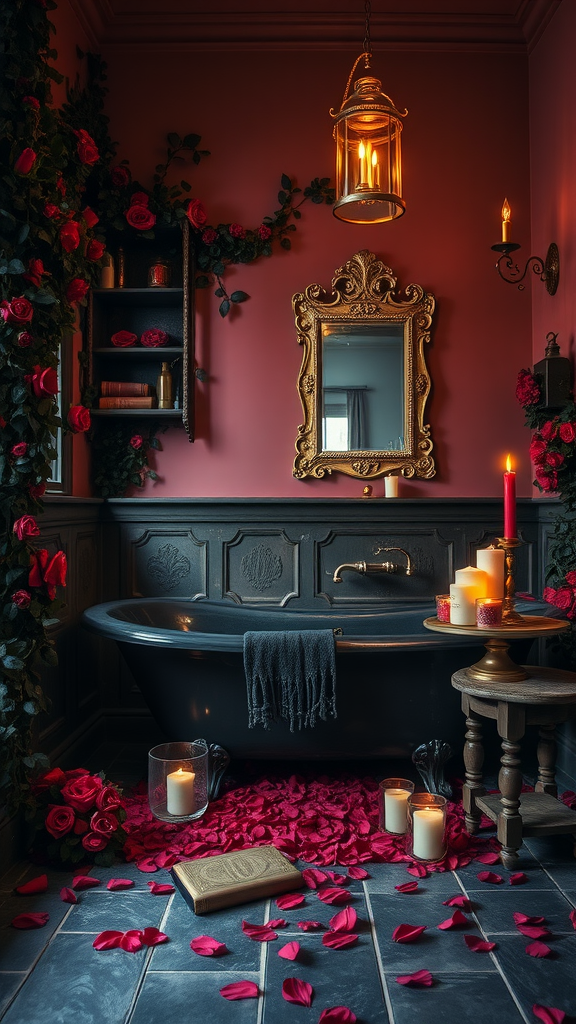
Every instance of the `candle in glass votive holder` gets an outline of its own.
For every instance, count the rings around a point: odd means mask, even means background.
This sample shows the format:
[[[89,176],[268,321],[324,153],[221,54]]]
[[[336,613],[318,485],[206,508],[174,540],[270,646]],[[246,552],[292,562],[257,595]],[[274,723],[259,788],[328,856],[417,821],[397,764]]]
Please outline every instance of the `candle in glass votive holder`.
[[[417,793],[410,796],[408,802],[408,851],[415,859],[430,862],[437,862],[444,857],[446,850],[445,834],[446,828],[446,799],[439,795],[427,793]]]
[[[503,599],[482,598],[476,599],[476,623],[479,628],[483,628],[498,627],[502,625],[502,619]]]
[[[435,599],[437,612],[437,618],[439,622],[443,622],[450,623],[450,594],[444,594],[442,595],[436,595]]]
[[[393,834],[404,834],[407,829],[407,802],[414,789],[414,784],[410,780],[394,778],[381,781],[379,785],[379,828]]]

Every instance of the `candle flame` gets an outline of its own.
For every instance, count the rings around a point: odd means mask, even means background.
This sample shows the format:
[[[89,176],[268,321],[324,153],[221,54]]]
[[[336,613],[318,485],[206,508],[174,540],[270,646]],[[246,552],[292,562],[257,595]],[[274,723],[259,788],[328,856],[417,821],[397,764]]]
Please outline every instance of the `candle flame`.
[[[180,768],[178,768],[175,774],[179,775],[183,775],[184,774],[184,770],[181,766]]]
[[[506,471],[511,473],[512,469],[512,463],[511,456],[509,453],[506,458]]]
[[[358,149],[358,154],[359,158],[363,160],[365,157],[366,150],[363,141],[360,141]]]
[[[371,162],[373,167],[376,167],[378,160],[376,151],[373,151],[372,154]]]
[[[509,223],[511,219],[511,208],[508,202],[507,198],[505,198],[502,208],[501,215],[503,223]]]

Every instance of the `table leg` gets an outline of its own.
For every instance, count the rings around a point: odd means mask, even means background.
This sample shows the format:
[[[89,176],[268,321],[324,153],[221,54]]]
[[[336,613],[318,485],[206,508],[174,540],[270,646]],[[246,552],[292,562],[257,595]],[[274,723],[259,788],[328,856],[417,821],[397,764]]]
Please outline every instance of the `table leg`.
[[[476,805],[476,797],[485,794],[483,783],[482,768],[484,760],[484,752],[482,740],[482,721],[470,708],[470,702],[468,696],[463,693],[462,702],[462,707],[466,716],[466,724],[465,743],[463,753],[465,768],[465,782],[463,788],[463,804],[465,812],[465,820],[467,831],[471,834],[475,834],[479,830],[481,818],[481,812]]]
[[[499,774],[499,787],[501,794],[502,810],[498,818],[498,839],[502,845],[501,860],[505,867],[514,869],[518,860],[518,850],[522,843],[522,820],[519,809],[522,780],[519,741],[525,732],[525,711],[521,705],[504,702],[499,702],[497,720],[498,732],[502,739],[502,747],[501,768]]]
[[[539,739],[537,748],[538,770],[538,778],[535,788],[535,792],[542,792],[557,797],[557,787],[555,777],[556,745],[554,731],[554,724],[541,725],[539,732]]]

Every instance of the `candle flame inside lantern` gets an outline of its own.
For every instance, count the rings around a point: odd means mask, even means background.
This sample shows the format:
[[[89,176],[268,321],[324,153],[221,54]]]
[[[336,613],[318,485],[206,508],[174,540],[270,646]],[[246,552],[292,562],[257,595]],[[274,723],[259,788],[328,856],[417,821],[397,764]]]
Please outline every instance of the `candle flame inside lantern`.
[[[366,154],[364,143],[360,141],[358,149],[358,156],[362,161],[365,157],[365,152]]]
[[[506,458],[506,471],[511,473],[512,469],[512,463],[511,456],[509,453]]]

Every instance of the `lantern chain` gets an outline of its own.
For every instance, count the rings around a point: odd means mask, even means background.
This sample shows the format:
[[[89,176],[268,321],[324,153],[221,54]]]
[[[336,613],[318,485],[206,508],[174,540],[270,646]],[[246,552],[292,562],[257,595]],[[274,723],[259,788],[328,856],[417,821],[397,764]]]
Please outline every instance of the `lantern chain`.
[[[363,45],[364,55],[366,58],[366,67],[370,67],[370,60],[372,53],[370,30],[370,26],[371,4],[370,0],[365,0],[365,33]]]

